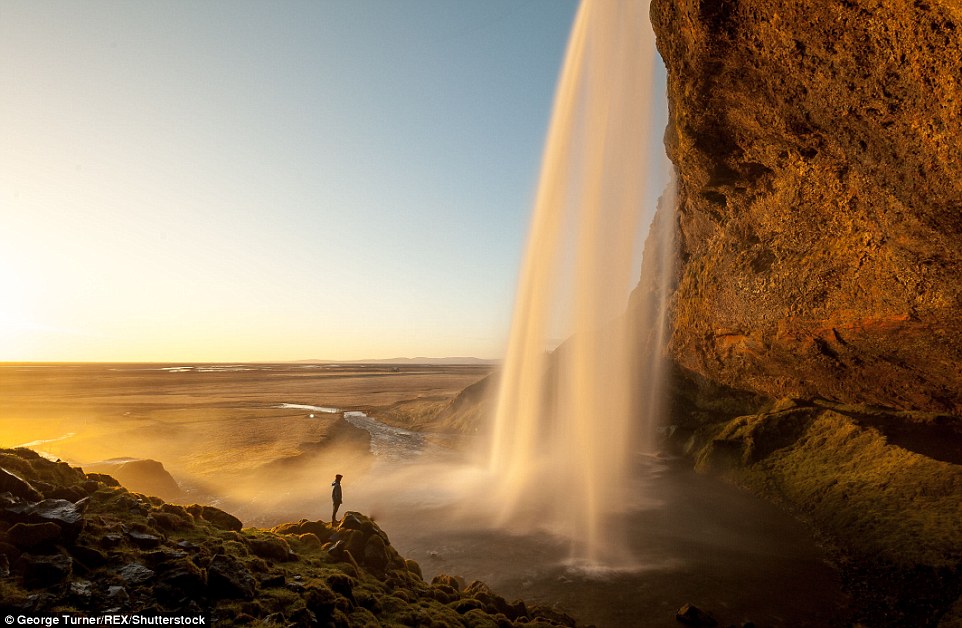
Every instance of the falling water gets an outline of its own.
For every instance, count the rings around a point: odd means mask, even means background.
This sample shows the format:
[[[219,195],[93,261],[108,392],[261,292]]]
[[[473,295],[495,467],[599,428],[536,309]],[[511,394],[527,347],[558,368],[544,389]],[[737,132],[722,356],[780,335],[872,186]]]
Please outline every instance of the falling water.
[[[655,48],[645,1],[584,0],[575,20],[556,96],[546,147],[497,404],[490,461],[501,523],[536,523],[572,540],[573,556],[595,564],[610,564],[619,543],[611,515],[624,508],[631,452],[639,448],[637,387],[632,367],[637,335],[624,312],[629,291],[638,278],[633,271],[640,217],[645,214],[644,198],[650,91]],[[549,353],[553,339],[565,339],[561,346]]]

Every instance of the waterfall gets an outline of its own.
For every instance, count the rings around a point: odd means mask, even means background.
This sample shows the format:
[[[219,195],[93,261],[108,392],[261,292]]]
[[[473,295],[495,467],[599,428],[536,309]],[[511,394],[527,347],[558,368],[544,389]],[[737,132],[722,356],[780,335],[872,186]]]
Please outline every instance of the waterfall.
[[[655,406],[638,400],[637,318],[626,315],[627,297],[638,279],[634,266],[641,217],[647,212],[644,206],[654,42],[645,1],[584,0],[575,19],[555,99],[497,401],[489,462],[499,524],[539,525],[571,540],[573,556],[592,564],[611,564],[624,550],[613,516],[624,508],[632,455],[645,445],[640,413]]]

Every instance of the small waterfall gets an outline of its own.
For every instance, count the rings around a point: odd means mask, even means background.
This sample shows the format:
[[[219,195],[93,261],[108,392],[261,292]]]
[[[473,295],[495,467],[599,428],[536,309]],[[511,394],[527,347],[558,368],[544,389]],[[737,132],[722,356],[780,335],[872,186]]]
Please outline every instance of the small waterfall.
[[[624,557],[624,544],[610,515],[624,509],[632,453],[645,446],[639,414],[649,404],[638,401],[637,318],[625,315],[628,295],[638,280],[633,263],[644,205],[652,73],[655,51],[646,2],[584,0],[575,19],[558,87],[546,146],[497,403],[489,462],[500,524],[539,525],[572,540],[572,556],[592,564],[609,565]],[[551,339],[565,339],[555,350]]]

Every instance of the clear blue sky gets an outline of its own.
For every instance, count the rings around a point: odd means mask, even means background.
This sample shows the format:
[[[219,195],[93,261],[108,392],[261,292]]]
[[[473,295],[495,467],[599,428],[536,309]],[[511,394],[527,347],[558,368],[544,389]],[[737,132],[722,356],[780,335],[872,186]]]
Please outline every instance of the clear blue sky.
[[[297,2],[0,1],[0,360],[228,361],[462,355],[498,358],[503,348],[553,94],[576,4],[570,0],[360,0]]]

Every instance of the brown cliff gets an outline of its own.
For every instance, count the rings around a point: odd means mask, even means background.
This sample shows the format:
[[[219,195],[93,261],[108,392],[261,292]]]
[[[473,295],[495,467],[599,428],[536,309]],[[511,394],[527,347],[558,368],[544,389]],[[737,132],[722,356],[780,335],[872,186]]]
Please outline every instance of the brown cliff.
[[[894,408],[962,413],[962,54],[962,7],[949,1],[652,0],[652,20],[667,69],[671,116],[665,141],[679,174],[678,198],[680,266],[672,306],[670,353],[681,366],[713,382],[773,397],[822,397],[840,402],[875,404]]]

